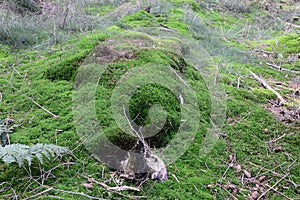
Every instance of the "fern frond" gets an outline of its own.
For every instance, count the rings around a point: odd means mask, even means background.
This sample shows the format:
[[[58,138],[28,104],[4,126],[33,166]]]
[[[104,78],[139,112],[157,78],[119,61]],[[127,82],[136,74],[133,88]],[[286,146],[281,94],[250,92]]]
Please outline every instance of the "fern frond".
[[[17,163],[20,168],[26,160],[29,166],[30,166],[33,158],[36,157],[40,163],[43,163],[43,158],[45,158],[49,159],[52,157],[56,156],[60,156],[66,153],[70,153],[70,151],[68,148],[59,146],[52,144],[38,144],[31,146],[29,146],[21,144],[11,144],[13,145],[8,145],[4,147],[0,147],[0,158],[5,164]]]

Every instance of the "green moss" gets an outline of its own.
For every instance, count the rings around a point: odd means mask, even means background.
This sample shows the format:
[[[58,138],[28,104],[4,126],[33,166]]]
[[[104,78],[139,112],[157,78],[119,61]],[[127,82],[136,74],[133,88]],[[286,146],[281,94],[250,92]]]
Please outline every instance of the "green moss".
[[[106,39],[121,41],[114,48],[119,51],[131,50],[133,57],[129,59],[122,57],[114,59],[101,77],[96,91],[95,102],[97,118],[106,136],[115,144],[126,150],[131,149],[137,140],[125,133],[117,125],[113,117],[110,99],[116,86],[116,82],[127,72],[140,66],[153,65],[171,67],[181,74],[188,84],[195,89],[201,117],[199,121],[200,127],[193,142],[180,158],[168,166],[169,178],[168,182],[159,182],[149,181],[143,184],[140,192],[121,192],[125,195],[145,195],[149,199],[226,199],[231,195],[219,186],[231,183],[242,189],[234,196],[239,199],[244,199],[248,194],[250,185],[240,180],[242,174],[229,166],[228,156],[233,154],[235,163],[241,164],[242,169],[247,169],[256,177],[264,173],[272,186],[280,178],[269,171],[280,174],[289,170],[290,177],[295,183],[299,182],[299,172],[297,159],[299,150],[299,134],[284,137],[273,143],[274,147],[282,146],[282,151],[276,152],[268,146],[268,142],[285,134],[298,133],[298,128],[277,121],[271,113],[265,109],[269,100],[277,98],[274,94],[260,85],[250,74],[250,69],[271,84],[273,80],[285,82],[295,77],[292,73],[279,72],[265,66],[257,65],[257,59],[246,63],[238,59],[233,61],[220,55],[212,58],[221,66],[218,77],[224,83],[227,97],[227,121],[220,131],[220,139],[209,153],[204,156],[199,155],[211,121],[211,97],[201,74],[186,62],[183,55],[186,48],[179,39],[155,39],[146,34],[132,31],[125,31],[119,26],[112,26],[105,32],[84,33],[60,45],[52,46],[50,50],[34,50],[20,51],[16,54],[12,53],[9,47],[0,48],[0,85],[2,97],[0,105],[0,117],[12,116],[20,125],[10,137],[12,143],[32,144],[37,142],[54,143],[74,149],[74,157],[63,157],[31,169],[32,177],[42,177],[40,169],[51,173],[43,184],[55,188],[87,194],[101,198],[116,199],[121,197],[95,185],[92,190],[81,186],[88,181],[84,176],[92,177],[115,187],[116,176],[112,182],[111,170],[90,155],[76,131],[73,120],[72,97],[76,72],[82,61],[99,45]],[[149,112],[152,105],[158,103],[165,107],[168,122],[159,134],[149,139],[156,148],[168,145],[178,128],[180,112],[178,99],[166,88],[153,84],[148,84],[138,89],[130,100],[130,114],[137,124],[143,125],[151,123]],[[166,15],[155,16],[143,11],[123,18],[121,23],[123,27],[157,26],[161,23],[186,35],[190,35],[190,25],[183,23],[183,9],[171,9]],[[29,177],[25,170],[12,166],[0,165],[0,182],[10,184],[17,194],[25,198],[33,195],[30,190],[40,187],[35,181],[29,181],[30,187],[19,180]],[[215,10],[213,13],[198,7],[194,1],[186,1],[192,4],[193,8],[209,27],[231,29],[237,18]],[[285,56],[299,52],[299,35],[291,34],[276,39],[253,42],[254,45],[270,43],[269,51],[274,47]],[[278,185],[279,191],[291,198],[297,198],[297,191],[289,181],[283,179]],[[68,199],[80,198],[80,196],[53,191],[46,194]],[[55,119],[33,103],[32,99],[61,118]],[[87,10],[93,14],[106,13],[111,8],[101,7]],[[299,71],[298,62],[294,64],[285,63],[281,66]],[[233,37],[230,44],[244,50],[244,46],[236,44],[240,39]],[[271,199],[279,198],[277,192],[269,191],[266,198]],[[12,189],[1,193],[0,198],[7,198],[3,195],[12,194]],[[145,45],[140,48],[136,43],[140,39]],[[174,1],[176,5],[184,6],[184,1]],[[291,91],[279,90],[282,95],[287,95]],[[284,190],[282,186],[290,186],[291,190]],[[240,89],[236,87],[240,76]],[[94,138],[97,142],[104,135]],[[128,181],[125,185],[132,185]],[[49,198],[45,194],[42,198]],[[223,43],[222,39],[216,42]],[[221,62],[225,59],[231,61]],[[173,174],[178,178],[178,183]]]

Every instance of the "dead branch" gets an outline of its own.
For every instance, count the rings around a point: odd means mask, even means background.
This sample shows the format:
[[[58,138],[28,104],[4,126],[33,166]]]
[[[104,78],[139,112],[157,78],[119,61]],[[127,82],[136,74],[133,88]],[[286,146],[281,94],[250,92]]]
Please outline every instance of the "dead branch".
[[[283,180],[288,176],[289,176],[289,173],[286,174],[281,178],[271,187],[270,187],[257,198],[257,200],[259,200],[266,195],[269,191],[273,189]]]
[[[126,119],[131,129],[135,134],[140,142],[142,142],[142,143],[144,147],[145,153],[150,153],[150,148],[146,142],[145,141],[141,133],[140,135],[139,132],[136,130],[135,129],[132,125],[128,117],[127,117],[125,108],[123,105],[123,112]]]
[[[22,93],[22,92],[12,85],[11,84],[11,88],[17,91],[24,97],[29,100],[43,110],[49,114],[53,116],[53,118],[58,119],[59,119],[59,116],[54,114],[42,106],[34,100],[26,95]]]
[[[29,98],[33,103],[43,110],[49,114],[53,116],[53,118],[57,119],[60,117],[56,115],[51,112],[39,104],[34,100],[30,98]]]
[[[279,194],[289,200],[294,200],[294,199],[287,196],[281,192],[277,190],[274,188],[273,188],[267,184],[264,184],[269,188],[270,188],[275,192]]]
[[[264,143],[273,143],[287,136],[293,135],[296,133],[285,134],[287,133],[283,134],[283,135],[279,137],[274,139],[267,142]]]
[[[70,194],[77,195],[85,197],[89,199],[102,200],[104,199],[96,197],[95,197],[85,194],[81,192],[76,192],[65,190],[58,189],[52,188],[54,191],[65,193]]]
[[[93,178],[88,178],[88,181],[92,183],[94,183],[100,186],[101,186],[108,191],[110,191],[122,196],[132,199],[144,198],[148,198],[145,196],[127,196],[119,192],[120,191],[141,191],[137,188],[136,188],[128,186],[111,187],[106,184],[102,182],[100,182],[96,180]]]
[[[130,190],[135,191],[141,191],[137,188],[136,188],[128,186],[127,186],[111,187],[106,184],[102,182],[100,182],[96,180],[93,178],[88,178],[88,180],[89,182],[96,183],[96,184],[101,186],[105,189],[111,191],[111,190],[114,191],[126,191]]]
[[[273,64],[266,62],[266,65],[270,66],[280,71],[284,71],[293,73],[300,74],[300,71],[290,70],[291,69],[282,68],[282,67],[275,64]]]
[[[266,62],[266,65],[270,66],[278,70],[282,70],[283,69],[279,66],[275,64],[273,64]]]
[[[48,192],[52,190],[53,190],[53,188],[49,188],[41,192],[26,198],[23,199],[26,200],[27,200],[35,198]]]
[[[259,77],[254,73],[250,70],[249,70],[250,72],[256,80],[260,82],[264,87],[274,93],[278,98],[279,100],[280,98],[281,103],[284,104],[286,103],[285,99],[276,91],[265,81]]]
[[[162,24],[159,25],[162,26],[158,29],[160,30],[174,33],[177,32],[177,31],[166,26]]]

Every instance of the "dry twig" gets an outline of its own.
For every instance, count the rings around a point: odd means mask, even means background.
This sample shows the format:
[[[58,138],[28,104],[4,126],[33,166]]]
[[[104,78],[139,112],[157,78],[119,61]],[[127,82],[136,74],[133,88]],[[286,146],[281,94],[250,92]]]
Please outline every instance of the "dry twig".
[[[281,178],[271,187],[268,188],[270,189],[268,189],[260,195],[260,196],[256,199],[259,200],[266,195],[269,191],[273,189],[283,180],[288,176],[289,176],[289,173],[286,174]]]
[[[250,70],[249,70],[250,72],[256,80],[260,82],[264,87],[274,93],[278,98],[279,100],[280,98],[281,103],[284,104],[286,103],[286,100],[276,91],[265,81],[259,77],[254,73]]]
[[[270,66],[280,71],[284,71],[293,73],[300,74],[300,71],[291,70],[291,69],[282,68],[282,67],[275,64],[273,64],[266,62],[266,65]]]

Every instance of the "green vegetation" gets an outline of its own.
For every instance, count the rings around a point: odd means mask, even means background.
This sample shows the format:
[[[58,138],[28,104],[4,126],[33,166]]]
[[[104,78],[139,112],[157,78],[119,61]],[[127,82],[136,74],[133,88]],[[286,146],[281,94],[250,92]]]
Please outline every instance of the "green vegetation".
[[[0,145],[11,144],[0,149],[0,157],[4,162],[0,164],[0,199],[26,198],[38,194],[37,198],[46,199],[60,198],[69,199],[86,199],[94,197],[109,199],[132,199],[144,197],[148,199],[256,199],[261,195],[266,199],[296,199],[299,195],[299,142],[299,108],[300,30],[293,26],[287,32],[281,31],[288,26],[284,21],[293,8],[292,1],[268,2],[264,5],[256,1],[220,1],[208,0],[199,2],[192,0],[185,1],[173,0],[166,2],[154,3],[149,11],[144,1],[138,9],[134,2],[129,3],[101,1],[74,2],[74,7],[65,1],[57,2],[53,15],[30,10],[29,4],[18,6],[27,9],[24,13],[11,9],[1,1],[0,14],[2,19],[0,26],[0,118],[14,119],[14,132],[0,124]],[[105,134],[92,137],[88,143],[102,146],[101,137],[106,136],[111,142],[125,150],[133,150],[137,142],[136,138],[122,130],[115,120],[111,100],[121,81],[127,81],[129,89],[137,85],[137,80],[151,80],[143,72],[134,77],[130,75],[144,65],[151,74],[151,68],[162,67],[174,70],[195,92],[196,106],[199,110],[198,130],[192,143],[179,159],[167,166],[169,181],[148,180],[142,183],[123,178],[117,172],[98,160],[87,150],[94,147],[85,146],[83,138],[77,132],[74,120],[74,92],[81,81],[85,81],[91,72],[83,67],[91,63],[96,63],[95,67],[107,66],[96,87],[94,100],[97,122]],[[152,83],[136,88],[129,101],[129,116],[138,125],[145,127],[166,114],[166,122],[157,134],[145,139],[154,150],[167,147],[178,131],[184,116],[180,100],[167,86]],[[208,60],[219,69],[215,80],[223,84],[225,92],[222,96],[227,106],[225,123],[216,133],[219,139],[205,156],[200,153],[212,123],[212,98],[206,78],[187,58],[192,48],[180,37],[176,38],[176,33],[197,43],[207,50]],[[282,106],[273,92],[265,88],[251,75],[250,70],[258,75],[288,101]],[[151,114],[151,107],[158,104],[164,107],[165,113],[156,112]],[[115,191],[111,187],[130,186],[140,190]],[[21,149],[9,157],[6,150],[12,147]],[[275,18],[270,17],[277,8],[279,13]],[[131,92],[122,89],[121,95],[127,95]],[[84,114],[85,120],[93,117],[88,113]],[[23,168],[7,163],[17,162]],[[85,77],[76,77],[80,71]],[[72,154],[60,156],[69,150]],[[268,26],[272,21],[277,23],[272,26]],[[36,6],[33,1],[25,1]],[[24,159],[29,164],[25,168]],[[280,66],[282,71],[273,67]],[[54,1],[49,1],[50,8]],[[44,156],[51,160],[43,160]],[[260,21],[266,19],[265,24]]]

